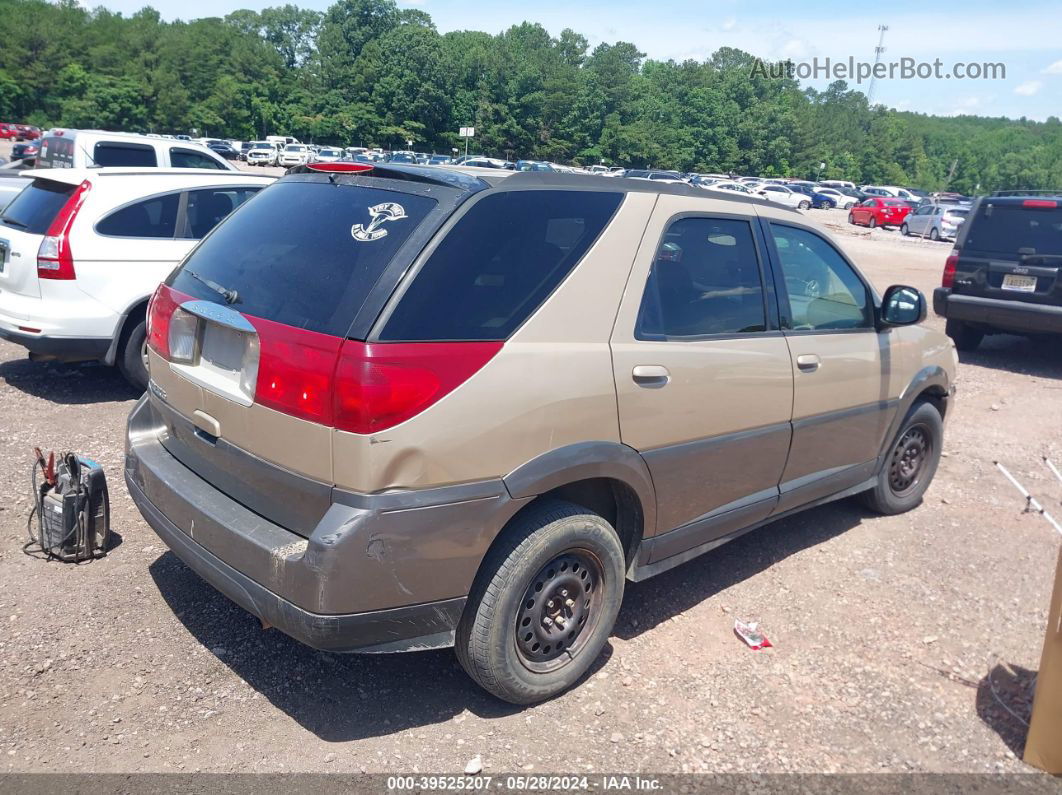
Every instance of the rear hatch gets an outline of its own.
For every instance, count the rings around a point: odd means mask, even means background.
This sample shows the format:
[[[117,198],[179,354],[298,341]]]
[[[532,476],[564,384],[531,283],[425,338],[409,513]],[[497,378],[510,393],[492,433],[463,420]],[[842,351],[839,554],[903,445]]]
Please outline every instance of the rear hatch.
[[[953,293],[1007,300],[1062,305],[1062,281],[1058,278],[1062,263],[1062,199],[1005,196],[984,198],[973,208],[960,228],[960,234],[953,255],[957,255]]]
[[[480,180],[452,173],[431,174],[426,169],[378,170],[372,176],[341,171],[361,164],[304,167],[264,190],[214,229],[155,293],[149,310],[148,335],[152,402],[166,430],[159,438],[172,454],[216,488],[269,520],[306,536],[331,504],[333,428],[365,433],[365,407],[372,404],[399,422],[403,409],[422,397],[417,351],[396,351],[409,357],[397,366],[364,340],[387,299],[424,244],[465,197],[488,186]],[[339,383],[346,383],[343,401],[336,400]]]
[[[42,245],[47,236],[56,239],[63,233],[64,220],[71,215],[72,206],[83,189],[79,189],[79,181],[71,172],[72,182],[60,181],[54,178],[39,177],[31,181],[0,213],[0,312],[4,306],[2,293],[32,298],[41,298],[38,270],[38,258]]]

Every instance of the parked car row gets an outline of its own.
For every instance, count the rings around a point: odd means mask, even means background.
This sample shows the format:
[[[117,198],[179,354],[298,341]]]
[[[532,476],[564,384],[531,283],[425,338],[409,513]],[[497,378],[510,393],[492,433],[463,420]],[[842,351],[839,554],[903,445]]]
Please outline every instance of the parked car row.
[[[41,137],[41,132],[40,128],[31,125],[0,122],[0,140],[28,141],[32,141]]]

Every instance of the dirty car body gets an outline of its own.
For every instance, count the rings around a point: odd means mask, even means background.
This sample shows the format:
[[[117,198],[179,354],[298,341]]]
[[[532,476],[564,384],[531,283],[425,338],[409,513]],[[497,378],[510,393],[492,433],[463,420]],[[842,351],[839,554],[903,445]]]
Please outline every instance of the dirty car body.
[[[125,482],[146,520],[182,560],[239,605],[306,644],[331,651],[385,652],[453,645],[474,610],[514,527],[523,527],[544,504],[574,506],[615,533],[627,579],[654,575],[793,510],[873,488],[889,465],[893,441],[911,411],[929,400],[943,416],[952,390],[954,350],[947,338],[915,323],[925,314],[924,298],[908,287],[905,322],[888,323],[878,295],[824,234],[798,214],[760,200],[709,194],[691,186],[579,175],[400,165],[327,164],[296,169],[215,229],[156,293],[149,314],[150,387],[129,420]],[[726,257],[721,271],[701,266],[708,256]]]

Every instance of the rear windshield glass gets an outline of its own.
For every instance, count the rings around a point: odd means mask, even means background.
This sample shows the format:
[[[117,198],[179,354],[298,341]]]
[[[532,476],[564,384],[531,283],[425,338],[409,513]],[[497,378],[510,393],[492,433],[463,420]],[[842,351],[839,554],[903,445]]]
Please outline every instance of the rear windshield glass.
[[[76,189],[74,185],[38,179],[19,193],[3,211],[0,219],[5,225],[34,234],[44,235],[57,214]]]
[[[74,142],[71,138],[49,137],[44,137],[37,160],[37,168],[52,168],[73,167]]]
[[[322,182],[282,182],[269,187],[215,229],[168,280],[168,284],[194,297],[221,303],[224,299],[203,280],[237,291],[237,311],[296,327],[344,337],[374,282],[410,234],[436,205],[435,199],[374,188]]]
[[[429,258],[406,291],[382,331],[381,340],[504,340],[529,317],[578,263],[610,219],[621,201],[622,193],[546,190],[502,192],[487,196],[468,209]]]
[[[968,230],[964,248],[987,252],[1010,254],[1062,254],[1062,205],[1051,208],[1026,208],[1018,205],[1004,204],[994,204],[986,202],[982,204],[977,214],[965,223]]]

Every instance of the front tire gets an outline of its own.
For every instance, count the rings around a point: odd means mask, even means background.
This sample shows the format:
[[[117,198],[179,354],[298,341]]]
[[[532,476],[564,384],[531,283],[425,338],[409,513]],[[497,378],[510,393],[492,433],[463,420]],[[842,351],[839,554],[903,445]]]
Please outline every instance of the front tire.
[[[900,228],[900,231],[903,236],[909,236],[909,228],[907,224],[903,223]]]
[[[893,515],[906,512],[919,505],[934,476],[940,459],[943,436],[943,423],[941,415],[932,404],[924,401],[916,403],[908,414],[889,450],[875,486],[863,495],[864,501],[870,509],[885,515]]]
[[[117,358],[117,365],[121,373],[132,386],[142,392],[146,390],[149,378],[146,361],[146,320],[141,320],[125,333]]]
[[[462,667],[476,683],[499,698],[515,704],[530,704],[554,697],[577,683],[599,656],[613,628],[622,601],[626,563],[623,548],[615,531],[603,518],[573,503],[549,500],[533,507],[517,518],[502,541],[486,556],[456,632],[455,650]]]
[[[982,341],[984,336],[984,332],[978,329],[972,327],[961,321],[950,319],[946,321],[945,334],[953,340],[957,349],[961,351],[971,351],[976,349]]]
[[[849,212],[848,217],[848,222],[851,226],[856,224],[855,218],[853,213]]]

